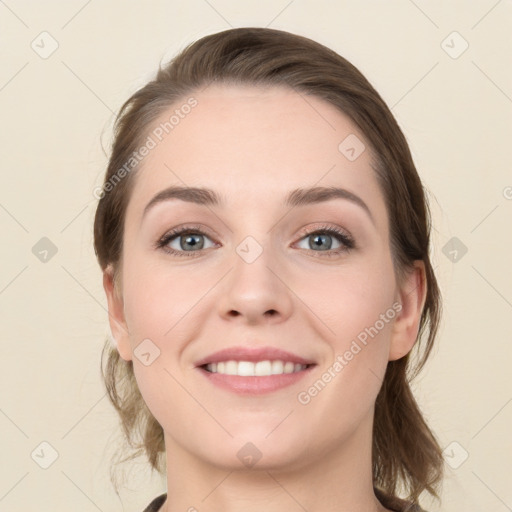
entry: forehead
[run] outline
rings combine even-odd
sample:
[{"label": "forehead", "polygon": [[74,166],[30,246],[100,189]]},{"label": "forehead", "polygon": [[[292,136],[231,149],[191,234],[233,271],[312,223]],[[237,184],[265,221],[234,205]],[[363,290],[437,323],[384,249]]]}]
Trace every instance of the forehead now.
[{"label": "forehead", "polygon": [[[364,136],[350,118],[333,106],[320,98],[280,86],[222,85],[216,84],[191,94],[174,104],[153,123],[148,133],[155,144],[139,167],[132,198],[132,209],[141,210],[154,194],[171,185],[208,187],[219,191],[222,196],[241,205],[261,207],[263,203],[282,200],[289,190],[302,187],[323,186],[340,186],[363,197],[366,203],[373,203],[378,217],[384,206],[372,167],[372,156]],[[190,104],[190,97],[196,102],[194,107],[183,107]]]}]

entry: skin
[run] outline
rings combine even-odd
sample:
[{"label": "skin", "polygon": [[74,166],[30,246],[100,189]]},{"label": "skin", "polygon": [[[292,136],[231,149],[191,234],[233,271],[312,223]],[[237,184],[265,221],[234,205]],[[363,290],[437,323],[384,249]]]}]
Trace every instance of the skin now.
[{"label": "skin", "polygon": [[[371,448],[374,405],[388,361],[405,356],[415,343],[426,292],[423,266],[420,261],[402,284],[396,282],[389,245],[389,221],[383,196],[371,166],[370,146],[349,118],[319,98],[302,96],[286,88],[215,85],[193,95],[199,103],[143,160],[126,212],[120,288],[115,290],[110,267],[104,274],[111,329],[122,358],[133,361],[137,383],[150,410],[165,431],[168,496],[163,512],[185,511],[192,507],[202,511],[255,511],[362,512],[386,510],[372,493]],[[238,395],[211,385],[195,367],[195,361],[222,348],[241,345],[278,347],[317,362],[311,374],[292,386],[260,396]],[[306,406],[299,403],[296,396],[316,382],[367,326],[372,326],[396,302],[403,308]],[[340,186],[358,195],[369,207],[375,224],[362,207],[343,199],[287,209],[282,202],[291,189],[313,186]],[[175,256],[153,246],[168,230],[186,223],[198,224],[206,235],[200,256]],[[143,209],[153,196],[170,185],[211,187],[226,199],[225,207],[207,207],[175,199],[155,205],[142,220]],[[332,257],[308,243],[307,228],[313,233],[320,223],[339,228],[353,236],[357,247]],[[337,147],[350,134],[355,134],[368,148],[354,161],[349,161]],[[253,263],[246,263],[235,250],[248,235],[254,238],[264,251]],[[133,350],[148,337],[161,354],[147,367],[134,355]],[[248,441],[254,444],[263,456],[252,469],[243,465],[236,454]],[[179,237],[168,243],[173,249],[185,251]],[[336,250],[343,243],[326,235]],[[168,119],[176,104],[154,124]]]}]

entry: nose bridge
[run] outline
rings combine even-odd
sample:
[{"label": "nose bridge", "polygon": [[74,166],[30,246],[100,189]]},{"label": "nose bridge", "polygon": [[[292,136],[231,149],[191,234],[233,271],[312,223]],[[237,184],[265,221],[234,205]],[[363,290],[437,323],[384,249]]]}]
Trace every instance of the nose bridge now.
[{"label": "nose bridge", "polygon": [[223,292],[222,298],[219,302],[220,314],[227,318],[242,316],[249,322],[256,323],[270,317],[282,320],[290,315],[292,303],[291,293],[284,283],[279,269],[282,268],[279,251],[272,248],[272,235],[261,230],[260,234],[248,235],[234,247],[234,253],[232,257],[232,270],[227,277]]}]

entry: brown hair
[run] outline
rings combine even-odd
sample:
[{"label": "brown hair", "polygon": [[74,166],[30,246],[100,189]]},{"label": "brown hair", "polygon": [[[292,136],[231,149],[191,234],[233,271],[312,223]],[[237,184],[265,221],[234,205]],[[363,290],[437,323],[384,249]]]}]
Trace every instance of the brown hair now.
[{"label": "brown hair", "polygon": [[[300,94],[318,97],[335,106],[358,126],[366,138],[373,156],[373,166],[385,199],[390,222],[390,247],[397,279],[401,280],[416,259],[425,264],[427,293],[416,344],[416,362],[411,362],[411,352],[398,360],[389,362],[375,406],[372,453],[374,485],[392,497],[401,490],[415,503],[424,490],[439,499],[438,490],[443,476],[443,460],[440,446],[424,419],[408,383],[423,367],[432,350],[441,316],[441,295],[429,257],[431,219],[427,199],[404,135],[386,104],[365,77],[348,61],[330,49],[309,39],[283,31],[263,28],[237,28],[206,36],[190,45],[157,73],[156,78],[136,92],[122,105],[115,126],[115,137],[94,224],[94,245],[101,269],[111,268],[117,288],[122,254],[124,219],[134,180],[134,171],[107,189],[105,185],[112,180],[147,136],[150,124],[179,100],[214,82],[220,83],[287,86]],[[102,352],[102,375],[111,401],[119,414],[127,442],[136,450],[128,459],[145,453],[153,469],[165,470],[163,430],[147,408],[137,386],[131,361],[124,361],[108,339]]]}]

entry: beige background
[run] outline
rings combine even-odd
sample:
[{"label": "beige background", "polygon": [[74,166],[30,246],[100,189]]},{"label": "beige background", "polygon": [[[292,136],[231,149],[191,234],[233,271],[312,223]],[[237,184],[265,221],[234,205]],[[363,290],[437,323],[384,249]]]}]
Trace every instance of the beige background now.
[{"label": "beige background", "polygon": [[[155,73],[157,66],[194,39],[233,26],[267,26],[303,34],[329,46],[353,62],[365,74],[389,104],[409,140],[419,172],[429,190],[435,221],[433,258],[444,297],[445,314],[437,348],[430,363],[414,384],[417,396],[446,451],[446,475],[441,506],[424,502],[430,511],[501,512],[512,509],[511,460],[512,385],[510,375],[512,348],[512,279],[511,264],[512,176],[511,172],[512,78],[511,1],[364,1],[260,0],[256,1],[212,0],[131,2],[86,0],[36,2],[1,0],[0,9],[1,64],[0,69],[1,153],[0,225],[2,232],[2,263],[0,271],[1,351],[0,441],[1,445],[0,511],[141,511],[153,497],[165,490],[165,483],[142,463],[132,465],[130,485],[117,498],[108,479],[108,462],[117,441],[117,420],[99,380],[99,354],[108,329],[106,302],[92,245],[92,224],[96,203],[91,191],[100,184],[106,161],[101,144],[108,150],[113,116],[124,100]],[[44,262],[39,240],[48,237],[58,250]],[[49,443],[59,456],[46,470],[39,466],[51,463],[52,449],[41,442]]]}]

